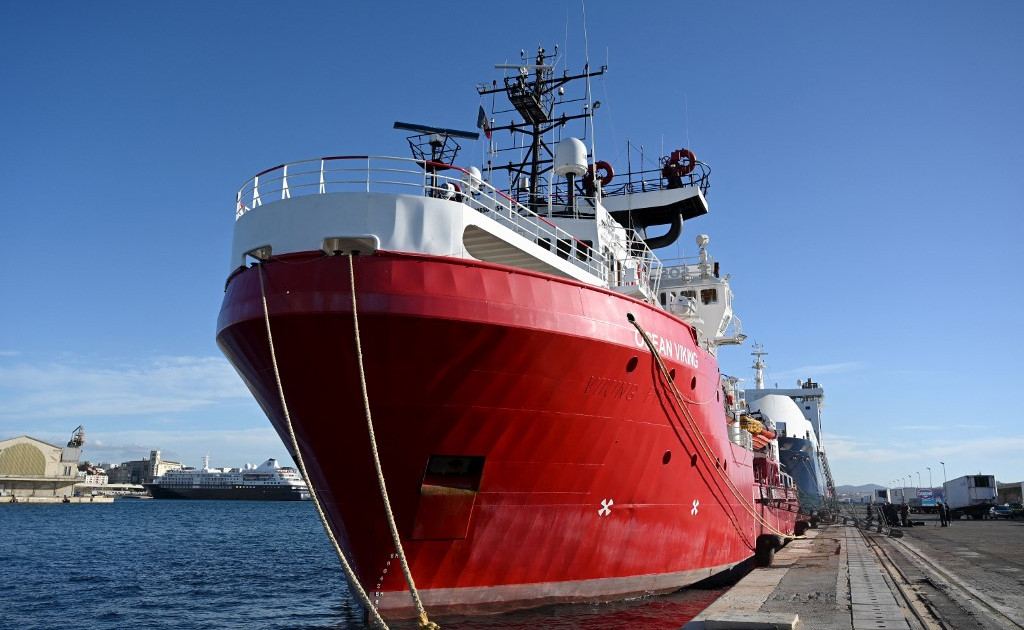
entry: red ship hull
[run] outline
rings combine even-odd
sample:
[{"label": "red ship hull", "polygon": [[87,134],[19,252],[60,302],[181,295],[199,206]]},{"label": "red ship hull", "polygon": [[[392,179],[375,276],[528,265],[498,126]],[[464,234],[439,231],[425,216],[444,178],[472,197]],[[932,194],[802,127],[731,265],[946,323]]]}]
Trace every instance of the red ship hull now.
[{"label": "red ship hull", "polygon": [[[796,500],[755,482],[754,454],[729,441],[716,360],[698,347],[689,326],[658,308],[609,291],[545,275],[468,260],[381,252],[354,258],[358,319],[369,405],[395,521],[419,591],[428,611],[463,612],[510,609],[555,602],[605,599],[673,590],[724,571],[750,558],[762,535],[793,532]],[[348,257],[315,252],[240,270],[230,278],[218,324],[218,344],[245,380],[286,445],[291,443],[274,373],[261,296],[266,294],[274,349],[288,411],[311,479],[338,540],[374,603],[389,617],[415,614],[389,532],[372,460],[357,361]],[[691,431],[628,314],[650,333],[700,429],[700,437]]]}]

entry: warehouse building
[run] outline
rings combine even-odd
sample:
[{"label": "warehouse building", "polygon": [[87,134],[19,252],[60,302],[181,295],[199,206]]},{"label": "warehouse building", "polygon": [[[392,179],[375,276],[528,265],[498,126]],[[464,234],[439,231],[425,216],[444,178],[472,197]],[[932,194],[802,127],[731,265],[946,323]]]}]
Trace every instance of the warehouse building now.
[{"label": "warehouse building", "polygon": [[66,447],[56,446],[28,436],[22,436],[0,441],[0,501],[10,501],[29,500],[33,497],[59,498],[72,496],[77,482],[78,467],[82,443],[82,433],[80,427]]}]

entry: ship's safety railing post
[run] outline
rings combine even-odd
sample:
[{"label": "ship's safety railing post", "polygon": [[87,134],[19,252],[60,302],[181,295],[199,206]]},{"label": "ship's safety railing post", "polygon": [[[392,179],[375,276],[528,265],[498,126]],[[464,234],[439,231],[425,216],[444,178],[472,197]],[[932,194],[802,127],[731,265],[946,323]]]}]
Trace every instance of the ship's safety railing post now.
[{"label": "ship's safety railing post", "polygon": [[290,194],[288,184],[288,164],[283,165],[282,184],[281,198],[284,199],[290,198]]}]

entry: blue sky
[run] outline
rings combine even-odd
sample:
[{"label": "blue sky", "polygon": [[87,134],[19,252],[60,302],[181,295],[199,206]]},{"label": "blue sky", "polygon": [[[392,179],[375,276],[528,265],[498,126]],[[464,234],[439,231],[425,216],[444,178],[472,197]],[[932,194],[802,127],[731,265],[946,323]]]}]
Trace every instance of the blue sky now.
[{"label": "blue sky", "polygon": [[[712,167],[711,214],[687,224],[679,245],[691,256],[696,233],[710,234],[712,253],[730,274],[745,332],[768,351],[768,382],[786,387],[811,376],[826,388],[825,443],[838,483],[889,483],[908,476],[941,484],[943,460],[948,478],[983,471],[1003,481],[1024,481],[1024,442],[1013,415],[1020,393],[1024,196],[1024,4],[1017,2],[679,2],[586,4],[586,43],[579,2],[480,3],[54,2],[7,3],[0,26],[0,164],[2,269],[0,280],[0,439],[25,434],[62,444],[78,424],[87,427],[85,457],[93,461],[140,459],[156,447],[168,458],[197,466],[206,453],[220,467],[286,456],[284,447],[214,343],[214,327],[229,263],[234,193],[251,175],[281,162],[348,153],[407,155],[405,136],[390,128],[395,119],[472,130],[480,101],[474,85],[496,77],[493,66],[557,43],[573,70],[582,67],[585,51],[610,72],[593,86],[598,100],[597,155],[623,170],[626,140],[660,154],[686,145]],[[722,371],[752,381],[750,345],[722,350]],[[464,156],[480,155],[480,147],[468,142]]]}]

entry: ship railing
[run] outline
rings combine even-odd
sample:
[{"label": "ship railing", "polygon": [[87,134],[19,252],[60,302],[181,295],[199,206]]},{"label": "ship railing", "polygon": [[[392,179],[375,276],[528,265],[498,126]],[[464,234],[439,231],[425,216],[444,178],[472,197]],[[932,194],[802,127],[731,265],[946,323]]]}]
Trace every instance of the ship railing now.
[{"label": "ship railing", "polygon": [[616,270],[628,267],[637,269],[636,282],[646,282],[649,290],[643,292],[655,295],[660,277],[660,263],[643,241],[633,230],[626,229],[622,237],[627,253],[624,259],[610,260],[600,251],[566,231],[469,171],[453,165],[409,158],[373,156],[331,156],[279,165],[262,171],[244,184],[236,194],[235,220],[265,204],[298,196],[348,192],[412,194],[461,202],[588,273],[611,285],[617,285]]},{"label": "ship railing", "polygon": [[628,294],[638,293],[647,299],[653,300],[657,294],[662,274],[662,264],[643,238],[633,230],[619,226],[614,229],[618,234],[618,239],[625,244],[627,255],[618,257],[616,261],[617,275],[611,284],[614,289]]},{"label": "ship railing", "polygon": [[[615,174],[609,184],[602,188],[602,195],[606,197],[688,187],[698,187],[706,197],[710,186],[710,167],[698,160],[693,171],[672,181],[665,177],[659,168],[634,171],[630,170],[622,174]],[[575,191],[570,195],[567,180],[558,180],[553,183],[542,182],[550,192],[549,198],[553,206],[558,207],[564,211],[572,210],[585,212],[585,208],[569,208],[568,199],[582,197]],[[513,192],[512,196],[521,203],[527,204],[531,202],[531,191],[526,187],[520,187]],[[588,191],[584,188],[583,197],[595,195],[593,189]]]},{"label": "ship railing", "polygon": [[710,184],[710,166],[697,160],[694,169],[689,173],[673,180],[665,178],[660,168],[635,171],[630,170],[622,175],[616,175],[610,183],[602,191],[605,196],[611,196],[625,194],[630,194],[685,187],[699,187],[702,193],[707,196]]},{"label": "ship railing", "polygon": [[699,257],[691,257],[668,259],[662,260],[661,281],[664,286],[682,284],[719,276],[719,265],[710,254],[703,262]]}]

